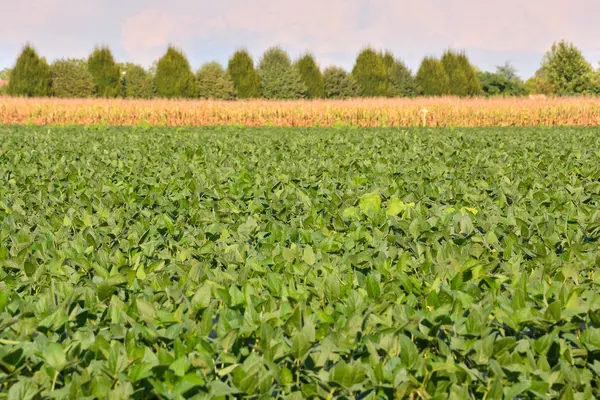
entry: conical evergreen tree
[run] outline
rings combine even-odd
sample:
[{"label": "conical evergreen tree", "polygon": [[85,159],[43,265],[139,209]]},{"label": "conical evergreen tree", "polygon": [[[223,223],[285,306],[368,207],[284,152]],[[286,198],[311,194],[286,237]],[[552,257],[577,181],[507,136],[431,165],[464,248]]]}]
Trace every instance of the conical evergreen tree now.
[{"label": "conical evergreen tree", "polygon": [[342,67],[332,66],[325,69],[323,74],[324,80],[325,94],[327,98],[334,99],[344,99],[358,97],[359,95],[359,90],[358,85],[352,75],[347,73]]},{"label": "conical evergreen tree", "polygon": [[103,98],[113,98],[122,95],[121,72],[115,61],[111,51],[105,47],[101,47],[95,49],[88,59],[88,69],[92,76],[93,76],[96,95]]},{"label": "conical evergreen tree", "polygon": [[417,93],[416,83],[409,68],[400,60],[396,59],[392,53],[388,52],[382,55],[382,57],[386,69],[387,81],[387,93],[388,97],[414,97]]},{"label": "conical evergreen tree", "polygon": [[247,50],[242,49],[235,52],[231,59],[229,60],[227,70],[230,77],[232,78],[236,92],[238,97],[242,99],[256,98],[260,96],[259,83],[259,76],[254,67],[254,62]]},{"label": "conical evergreen tree", "polygon": [[482,90],[481,83],[478,76],[477,72],[475,68],[470,62],[467,56],[464,52],[458,53],[458,62],[461,68],[464,72],[466,77],[466,96],[478,96],[482,94]]},{"label": "conical evergreen tree", "polygon": [[307,89],[307,98],[314,99],[323,98],[325,95],[324,82],[323,75],[314,58],[311,54],[304,54],[296,63],[296,67],[300,74],[301,78]]},{"label": "conical evergreen tree", "polygon": [[44,58],[40,58],[34,48],[29,45],[26,45],[17,59],[16,63],[10,74],[7,92],[13,96],[36,97],[44,97],[51,95],[51,72],[49,66]]},{"label": "conical evergreen tree", "polygon": [[218,62],[210,62],[205,64],[197,71],[196,76],[199,97],[205,99],[210,99],[231,100],[235,98],[235,91],[232,79]]},{"label": "conical evergreen tree", "polygon": [[481,93],[481,87],[475,71],[469,62],[468,59],[464,53],[457,53],[449,50],[444,53],[441,59],[441,63],[449,78],[450,94],[461,97],[472,96],[477,95]]},{"label": "conical evergreen tree", "polygon": [[450,94],[450,85],[448,76],[444,68],[439,60],[431,57],[425,57],[423,60],[415,78],[419,93],[426,96],[441,96]]},{"label": "conical evergreen tree", "polygon": [[155,79],[155,87],[157,95],[164,98],[195,98],[197,93],[195,78],[188,61],[181,51],[177,50],[173,46],[169,46],[167,52],[157,63]]},{"label": "conical evergreen tree", "polygon": [[360,52],[358,56],[354,67],[352,71],[352,75],[358,84],[362,97],[382,97],[387,95],[387,78],[386,67],[382,55],[369,48]]},{"label": "conical evergreen tree", "polygon": [[260,78],[260,86],[262,98],[271,99],[299,99],[306,97],[307,88],[303,82],[299,72],[293,65],[287,53],[279,47],[272,47],[265,52],[258,65],[258,71]]}]

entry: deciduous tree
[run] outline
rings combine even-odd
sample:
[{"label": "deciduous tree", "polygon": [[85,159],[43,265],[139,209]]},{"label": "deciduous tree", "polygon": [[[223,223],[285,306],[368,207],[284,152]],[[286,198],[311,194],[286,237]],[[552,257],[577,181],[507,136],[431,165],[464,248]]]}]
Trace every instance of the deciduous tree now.
[{"label": "deciduous tree", "polygon": [[94,78],[88,69],[88,64],[86,60],[78,59],[61,59],[52,63],[50,67],[52,79],[52,95],[61,98],[85,98],[94,97],[95,93],[95,89]]},{"label": "deciduous tree", "polygon": [[121,70],[123,71],[123,79],[124,95],[126,98],[137,99],[149,99],[155,96],[154,78],[152,74],[141,66],[133,63],[125,63],[120,65]]},{"label": "deciduous tree", "polygon": [[553,44],[551,50],[546,53],[542,62],[542,70],[552,88],[552,91],[555,95],[568,96],[588,93],[592,91],[593,69],[591,65],[584,57],[579,49],[574,45],[563,40]]}]

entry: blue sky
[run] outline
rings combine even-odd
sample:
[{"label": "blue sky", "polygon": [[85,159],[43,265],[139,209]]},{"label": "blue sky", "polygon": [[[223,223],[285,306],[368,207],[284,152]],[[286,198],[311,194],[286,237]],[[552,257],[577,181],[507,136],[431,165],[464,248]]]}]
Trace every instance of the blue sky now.
[{"label": "blue sky", "polygon": [[350,69],[358,51],[365,46],[391,50],[415,71],[424,55],[440,55],[446,48],[465,49],[473,63],[483,70],[493,70],[496,65],[510,61],[524,78],[531,76],[539,66],[542,57],[554,41],[565,39],[576,44],[596,69],[600,58],[600,25],[596,22],[600,11],[600,0],[453,0],[211,0],[25,0],[0,3],[0,69],[11,66],[23,45],[29,42],[50,61],[63,57],[86,58],[96,45],[108,45],[120,61],[131,61],[147,66],[163,54],[170,43],[184,50],[195,70],[204,62],[215,60],[225,64],[229,56],[238,48],[246,47],[257,60],[268,47],[279,44],[295,58],[305,51],[312,51],[323,68],[334,63]]}]

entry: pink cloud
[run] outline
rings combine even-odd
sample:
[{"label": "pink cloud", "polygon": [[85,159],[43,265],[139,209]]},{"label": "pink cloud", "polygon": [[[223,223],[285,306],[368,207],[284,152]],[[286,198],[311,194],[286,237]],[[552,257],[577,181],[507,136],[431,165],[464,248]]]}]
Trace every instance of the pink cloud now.
[{"label": "pink cloud", "polygon": [[[358,27],[364,10],[360,1],[331,0],[326,2],[319,0],[291,1],[255,0],[250,4],[245,0],[231,0],[216,14],[202,14],[203,4],[198,2],[197,12],[190,16],[189,10],[180,13],[168,6],[146,10],[128,19],[123,27],[122,36],[126,50],[132,54],[138,54],[174,41],[218,39],[235,46],[243,45],[245,41],[254,41],[255,46],[267,46],[275,44],[310,49],[316,53],[353,52],[368,44],[380,47],[432,48],[447,47],[478,48],[495,51],[528,51],[541,52],[547,50],[553,41],[564,38],[574,41],[580,46],[594,46],[593,38],[600,36],[600,25],[581,27],[580,19],[590,12],[588,0],[574,0],[567,2],[560,0],[506,0],[502,3],[477,0],[457,0],[450,2],[435,0],[410,1],[370,0],[366,7],[371,10],[372,20],[363,27]],[[237,37],[231,32],[245,32],[249,37]]]}]

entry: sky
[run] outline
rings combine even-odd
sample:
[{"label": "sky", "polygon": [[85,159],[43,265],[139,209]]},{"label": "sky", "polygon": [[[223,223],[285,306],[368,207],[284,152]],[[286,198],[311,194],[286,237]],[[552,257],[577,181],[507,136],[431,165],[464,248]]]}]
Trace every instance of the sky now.
[{"label": "sky", "polygon": [[524,79],[535,73],[543,56],[555,41],[566,40],[575,44],[596,69],[600,58],[600,25],[596,22],[600,11],[600,1],[595,0],[356,0],[53,0],[0,0],[0,69],[11,66],[25,43],[33,45],[49,62],[61,58],[85,58],[97,46],[109,46],[118,60],[134,62],[148,67],[164,53],[170,44],[184,51],[194,69],[209,61],[218,61],[224,64],[236,49],[247,48],[257,61],[266,49],[275,45],[282,46],[294,59],[309,50],[323,68],[335,64],[351,70],[357,53],[366,46],[391,51],[415,72],[424,56],[439,56],[448,48],[466,51],[472,63],[483,70],[494,70],[495,66],[510,61]]}]

